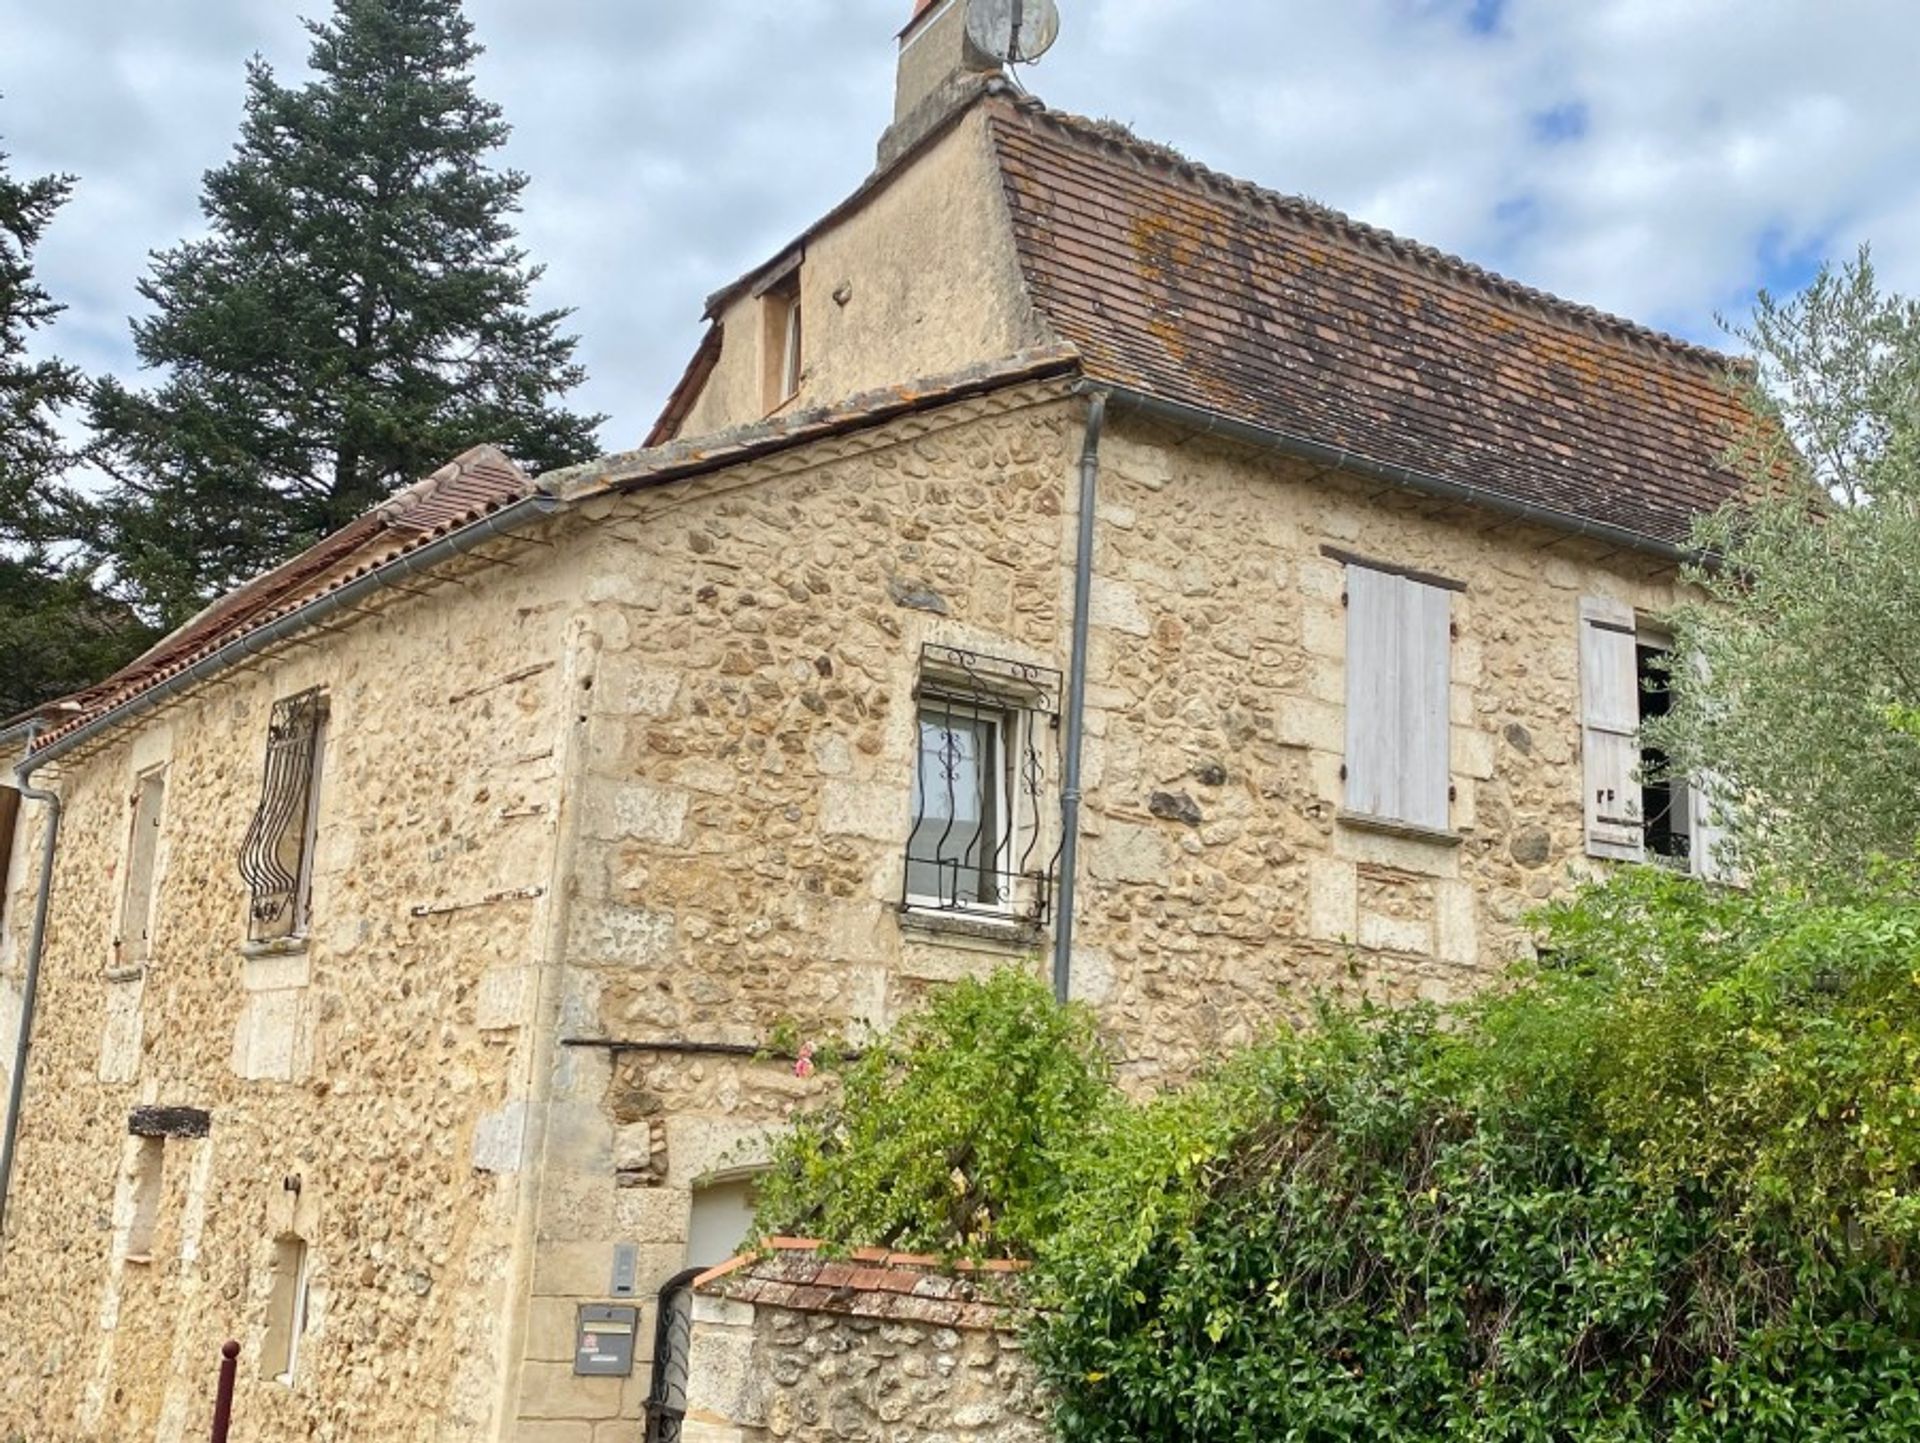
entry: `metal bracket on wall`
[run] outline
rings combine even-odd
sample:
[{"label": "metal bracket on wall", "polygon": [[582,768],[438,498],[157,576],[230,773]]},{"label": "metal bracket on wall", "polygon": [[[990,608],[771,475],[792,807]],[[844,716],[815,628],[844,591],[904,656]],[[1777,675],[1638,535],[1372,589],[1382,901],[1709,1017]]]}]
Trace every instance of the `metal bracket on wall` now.
[{"label": "metal bracket on wall", "polygon": [[545,895],[546,887],[536,885],[527,887],[496,892],[477,899],[449,903],[416,905],[410,909],[410,915],[416,918],[446,915],[470,909],[512,901],[537,899]]}]

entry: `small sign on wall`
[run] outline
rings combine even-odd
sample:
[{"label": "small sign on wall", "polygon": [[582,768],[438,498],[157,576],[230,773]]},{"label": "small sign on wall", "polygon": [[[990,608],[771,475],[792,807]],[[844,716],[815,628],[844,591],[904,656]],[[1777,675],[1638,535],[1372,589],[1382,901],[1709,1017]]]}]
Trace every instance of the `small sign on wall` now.
[{"label": "small sign on wall", "polygon": [[628,1376],[632,1373],[639,1309],[629,1306],[582,1305],[577,1309],[576,1348],[573,1372],[576,1376]]}]

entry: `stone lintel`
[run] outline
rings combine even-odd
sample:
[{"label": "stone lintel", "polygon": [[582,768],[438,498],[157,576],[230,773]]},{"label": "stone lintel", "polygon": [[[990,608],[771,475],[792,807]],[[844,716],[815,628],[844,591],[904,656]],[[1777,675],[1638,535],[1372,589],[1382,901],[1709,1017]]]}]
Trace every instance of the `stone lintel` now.
[{"label": "stone lintel", "polygon": [[204,1109],[180,1106],[146,1105],[134,1108],[129,1116],[128,1129],[130,1135],[146,1138],[201,1139],[210,1135],[211,1113]]}]

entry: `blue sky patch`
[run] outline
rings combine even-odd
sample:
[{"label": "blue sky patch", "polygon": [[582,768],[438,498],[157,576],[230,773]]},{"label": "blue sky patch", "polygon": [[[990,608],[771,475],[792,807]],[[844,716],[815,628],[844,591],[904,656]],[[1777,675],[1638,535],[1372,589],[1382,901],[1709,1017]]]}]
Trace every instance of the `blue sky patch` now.
[{"label": "blue sky patch", "polygon": [[1542,208],[1538,197],[1528,192],[1503,198],[1494,205],[1493,216],[1503,240],[1510,241],[1519,235],[1535,229],[1542,221]]},{"label": "blue sky patch", "polygon": [[1830,258],[1831,237],[1824,232],[1792,243],[1782,226],[1775,225],[1762,232],[1754,246],[1756,282],[1745,298],[1750,301],[1752,294],[1763,288],[1777,296],[1791,295],[1805,288],[1816,276],[1822,264]]},{"label": "blue sky patch", "polygon": [[1466,22],[1469,30],[1476,35],[1490,36],[1498,30],[1505,13],[1507,0],[1468,0]]},{"label": "blue sky patch", "polygon": [[1530,126],[1535,138],[1543,144],[1561,144],[1578,140],[1587,134],[1591,121],[1589,108],[1586,102],[1577,100],[1565,102],[1530,116]]}]

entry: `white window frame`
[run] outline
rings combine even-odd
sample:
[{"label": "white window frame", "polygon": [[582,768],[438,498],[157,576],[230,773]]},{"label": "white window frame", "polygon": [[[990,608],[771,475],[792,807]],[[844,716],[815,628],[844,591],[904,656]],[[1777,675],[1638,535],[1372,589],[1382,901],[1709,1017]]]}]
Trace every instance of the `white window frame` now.
[{"label": "white window frame", "polygon": [[762,281],[753,293],[760,303],[760,383],[764,411],[768,416],[778,412],[797,396],[804,373],[804,317],[801,279],[802,259],[797,253]]},{"label": "white window frame", "polygon": [[324,788],[326,750],[330,734],[331,712],[319,717],[316,724],[308,786],[309,799],[303,826],[300,863],[293,905],[294,911],[289,938],[298,940],[308,938],[312,921],[312,891]]},{"label": "white window frame", "polygon": [[[271,1286],[269,1291],[266,1333],[262,1341],[261,1378],[292,1388],[297,1376],[300,1354],[307,1326],[311,1268],[311,1248],[306,1239],[296,1234],[285,1234],[273,1239]],[[285,1354],[283,1359],[267,1351],[277,1346]],[[293,1266],[290,1271],[284,1267],[291,1253]],[[290,1293],[282,1294],[283,1284],[290,1288]],[[284,1336],[275,1337],[283,1328]]]},{"label": "white window frame", "polygon": [[797,285],[787,301],[782,369],[781,402],[791,399],[800,389],[803,356],[802,301]]},{"label": "white window frame", "polygon": [[[1726,880],[1716,853],[1720,828],[1710,820],[1714,804],[1700,778],[1674,778],[1672,786],[1673,831],[1687,839],[1685,859],[1653,852],[1646,844],[1647,824],[1642,803],[1645,749],[1640,735],[1646,720],[1638,654],[1643,648],[1673,652],[1671,632],[1614,598],[1593,595],[1580,602],[1578,655],[1581,693],[1581,771],[1586,855],[1608,860],[1651,863],[1706,879]],[[1594,631],[1625,638],[1613,645],[1629,648],[1633,730],[1625,730],[1625,718],[1605,715],[1603,700],[1621,689],[1619,677],[1610,682],[1595,673],[1605,664]],[[1622,777],[1607,774],[1598,751],[1606,736],[1627,742],[1632,762]],[[1608,829],[1596,826],[1596,794],[1627,789],[1627,806]],[[1631,823],[1633,837],[1621,836],[1619,829]]]}]

